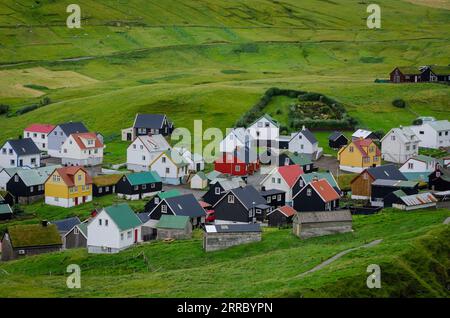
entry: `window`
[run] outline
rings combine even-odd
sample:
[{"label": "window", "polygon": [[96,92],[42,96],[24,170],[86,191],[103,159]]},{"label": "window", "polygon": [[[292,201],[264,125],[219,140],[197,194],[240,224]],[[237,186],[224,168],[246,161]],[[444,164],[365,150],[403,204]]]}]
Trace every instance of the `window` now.
[{"label": "window", "polygon": [[166,163],[166,157],[162,157],[162,163]]},{"label": "window", "polygon": [[105,186],[105,191],[108,192],[109,192],[109,188],[110,189],[108,185],[106,188]]},{"label": "window", "polygon": [[57,197],[55,197],[54,200],[55,202],[59,202],[59,198]]},{"label": "window", "polygon": [[45,135],[43,134],[41,134],[41,139],[45,139]]},{"label": "window", "polygon": [[18,251],[18,254],[21,255],[25,255],[26,251],[25,253],[25,250],[22,249]]},{"label": "window", "polygon": [[266,129],[267,128],[271,126],[270,125],[267,121],[265,124]]},{"label": "window", "polygon": [[277,196],[277,201],[279,201],[279,203],[282,199],[282,195],[280,194],[278,195]]},{"label": "window", "polygon": [[394,141],[396,140],[396,136],[395,135],[391,135],[391,140]]},{"label": "window", "polygon": [[266,201],[268,201],[266,202],[270,204],[271,202],[271,197],[269,197],[271,196],[267,197]]},{"label": "window", "polygon": [[156,188],[155,187],[155,183],[152,183],[151,186],[152,189]]},{"label": "window", "polygon": [[166,170],[165,170],[167,174],[170,173],[170,168],[166,168]]},{"label": "window", "polygon": [[438,179],[441,175],[441,172],[439,171],[436,172],[436,176]]},{"label": "window", "polygon": [[140,145],[140,149],[142,150],[143,149],[143,145]]},{"label": "window", "polygon": [[234,204],[232,203],[236,202],[234,200],[234,195],[228,195],[228,203]]},{"label": "window", "polygon": [[259,214],[261,214],[262,210],[261,212],[261,209],[256,209],[256,213]]},{"label": "window", "polygon": [[154,199],[155,204],[159,204],[160,200],[159,197],[155,197],[155,201]]},{"label": "window", "polygon": [[54,131],[54,135],[57,135],[57,131]]},{"label": "window", "polygon": [[109,222],[109,220],[105,219],[105,226],[108,226]]},{"label": "window", "polygon": [[366,173],[363,174],[363,179],[366,180],[368,179],[368,174]]},{"label": "window", "polygon": [[221,194],[221,190],[220,187],[216,187],[215,189],[215,193],[216,195],[220,195]]},{"label": "window", "polygon": [[374,147],[372,146],[369,148],[369,152],[374,152]]},{"label": "window", "polygon": [[410,146],[406,146],[406,151],[409,151],[410,150]]},{"label": "window", "polygon": [[161,208],[161,212],[163,213],[167,213],[167,205],[162,205]]},{"label": "window", "polygon": [[278,184],[281,184],[281,178],[278,178],[277,180]]},{"label": "window", "polygon": [[127,237],[129,240],[132,236],[132,231],[128,231],[127,233]]},{"label": "window", "polygon": [[235,170],[236,172],[240,172],[240,168],[242,167],[239,166],[235,166]]},{"label": "window", "polygon": [[414,164],[412,163],[408,163],[408,169],[413,169],[414,168]]},{"label": "window", "polygon": [[[374,162],[379,161],[379,157],[378,156],[375,156],[373,157],[373,161],[376,161]],[[370,162],[370,157],[369,160]]]},{"label": "window", "polygon": [[290,160],[289,158],[285,158],[285,163],[286,167],[288,164],[289,166]]},{"label": "window", "polygon": [[142,156],[142,160],[145,161],[146,159],[146,157],[144,156]]},{"label": "window", "polygon": [[276,183],[276,178],[272,177],[272,183]]},{"label": "window", "polygon": [[15,182],[19,182],[19,176],[17,175],[15,175],[14,180]]},{"label": "window", "polygon": [[309,187],[307,190],[307,196],[310,197],[311,197],[312,193],[312,191]]},{"label": "window", "polygon": [[354,151],[354,147],[352,146],[349,147],[349,152],[353,153]]},{"label": "window", "polygon": [[439,136],[442,136],[442,132],[439,132]]},{"label": "window", "polygon": [[124,235],[122,232],[120,235],[121,240],[124,240]]},{"label": "window", "polygon": [[31,164],[36,164],[36,158],[31,158]]},{"label": "window", "polygon": [[417,145],[413,145],[413,146],[414,151],[417,147]]},{"label": "window", "polygon": [[101,187],[99,189],[98,187],[98,192],[100,195],[103,191],[103,188]]},{"label": "window", "polygon": [[303,187],[304,185],[304,181],[301,179],[299,182],[300,187]]},{"label": "window", "polygon": [[6,154],[7,150],[6,152],[6,148],[3,148],[2,150],[2,154]]},{"label": "window", "polygon": [[262,128],[263,127],[263,123],[262,122],[258,122],[257,125],[258,128]]},{"label": "window", "polygon": [[78,175],[78,181],[81,181],[82,179],[82,175],[80,175],[82,174]]},{"label": "window", "polygon": [[139,186],[134,186],[133,189],[135,190],[139,190]]},{"label": "window", "polygon": [[75,227],[74,230],[74,235],[79,235],[79,231],[78,227]]},{"label": "window", "polygon": [[136,144],[133,144],[133,149],[136,149]]},{"label": "window", "polygon": [[424,131],[419,131],[419,134],[424,135]]},{"label": "window", "polygon": [[143,184],[142,187],[143,190],[147,188],[147,185],[145,184]]},{"label": "window", "polygon": [[32,185],[30,188],[30,193],[34,192],[34,188]]},{"label": "window", "polygon": [[33,137],[36,138],[37,137],[37,133],[33,133]]},{"label": "window", "polygon": [[15,165],[15,160],[10,160],[10,164],[13,165]]},{"label": "window", "polygon": [[13,150],[11,149],[9,149],[9,154],[13,154]]},{"label": "window", "polygon": [[27,137],[30,137],[30,133],[28,132],[26,133]]},{"label": "window", "polygon": [[102,226],[102,219],[99,219],[99,226]]}]

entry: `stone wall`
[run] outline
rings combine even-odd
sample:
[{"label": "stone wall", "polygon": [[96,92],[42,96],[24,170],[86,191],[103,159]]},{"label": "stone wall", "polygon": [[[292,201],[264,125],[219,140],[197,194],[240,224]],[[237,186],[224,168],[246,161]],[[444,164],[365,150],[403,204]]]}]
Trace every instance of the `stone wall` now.
[{"label": "stone wall", "polygon": [[253,233],[204,233],[204,239],[203,246],[205,251],[210,252],[208,251],[213,251],[225,249],[233,246],[255,242],[261,241],[261,232],[255,232]]},{"label": "stone wall", "polygon": [[346,221],[344,222],[334,222],[318,223],[298,224],[294,224],[293,229],[293,233],[303,239],[308,239],[306,238],[314,237],[350,232],[352,231],[352,221]]}]

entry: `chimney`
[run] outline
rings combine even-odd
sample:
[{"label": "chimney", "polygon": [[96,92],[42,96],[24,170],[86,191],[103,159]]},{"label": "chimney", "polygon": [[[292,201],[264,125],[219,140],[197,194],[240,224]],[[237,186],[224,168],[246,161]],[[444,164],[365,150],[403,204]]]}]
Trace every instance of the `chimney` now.
[{"label": "chimney", "polygon": [[302,131],[306,130],[306,128],[304,124],[302,127]]},{"label": "chimney", "polygon": [[41,224],[43,227],[47,227],[48,225],[48,221],[47,220],[43,220],[42,219]]},{"label": "chimney", "polygon": [[314,182],[318,181],[318,176],[314,176],[312,180]]}]

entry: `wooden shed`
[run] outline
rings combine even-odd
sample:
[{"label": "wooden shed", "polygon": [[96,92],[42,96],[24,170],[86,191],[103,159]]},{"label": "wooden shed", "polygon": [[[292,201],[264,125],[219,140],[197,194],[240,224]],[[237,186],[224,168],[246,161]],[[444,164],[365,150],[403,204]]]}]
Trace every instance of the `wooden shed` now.
[{"label": "wooden shed", "polygon": [[208,179],[204,172],[203,171],[199,171],[191,178],[190,183],[190,188],[193,189],[205,189],[208,185]]},{"label": "wooden shed", "polygon": [[192,224],[190,220],[189,216],[172,215],[162,215],[157,225],[156,224],[157,232],[157,240],[172,239],[188,239],[192,237]]},{"label": "wooden shed", "polygon": [[64,248],[68,249],[77,248],[86,248],[87,246],[87,222],[85,222],[75,226],[69,231],[65,234],[63,239],[64,243]]},{"label": "wooden shed", "polygon": [[204,250],[207,252],[225,249],[233,246],[261,241],[261,231],[260,224],[256,223],[252,223],[250,224],[232,224],[210,225],[205,226],[203,245]]},{"label": "wooden shed", "polygon": [[0,220],[7,220],[12,218],[13,216],[13,212],[9,204],[0,204]]},{"label": "wooden shed", "polygon": [[313,237],[329,235],[333,234],[351,232],[352,230],[352,218],[350,210],[340,210],[338,211],[316,212],[299,212],[294,216],[293,223],[293,233],[302,239],[305,239]]},{"label": "wooden shed", "polygon": [[272,227],[279,227],[286,226],[290,224],[292,224],[292,219],[296,212],[292,207],[288,206],[282,206],[272,211],[267,214],[268,221],[268,225]]}]

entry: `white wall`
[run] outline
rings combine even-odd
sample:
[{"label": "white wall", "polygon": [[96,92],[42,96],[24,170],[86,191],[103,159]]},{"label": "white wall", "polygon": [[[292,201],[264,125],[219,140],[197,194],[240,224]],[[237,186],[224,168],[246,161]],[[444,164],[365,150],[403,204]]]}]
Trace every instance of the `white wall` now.
[{"label": "white wall", "polygon": [[[149,167],[151,162],[155,160],[163,151],[158,151],[150,152],[138,137],[127,149],[127,164],[130,165],[129,168],[130,169],[138,171],[144,171],[149,170],[143,167]],[[141,167],[140,169],[137,167]]]},{"label": "white wall", "polygon": [[[436,162],[435,161],[429,164],[425,162],[414,159],[410,159],[404,163],[400,168],[399,170],[402,172],[433,172],[435,169]],[[410,164],[412,164],[412,167],[410,167]]]},{"label": "white wall", "polygon": [[49,134],[36,132],[24,131],[23,133],[23,137],[26,138],[31,138],[38,148],[42,151],[47,151],[48,147],[48,135]]},{"label": "white wall", "polygon": [[[20,160],[23,160],[23,167],[29,167],[31,168],[40,167],[40,154],[32,155],[27,155],[18,157],[8,142],[7,141],[0,151],[0,167],[3,168],[19,167]],[[35,163],[33,165],[31,162],[32,159],[35,159]],[[14,160],[14,164],[11,163],[11,160]],[[10,150],[13,152],[10,154]],[[4,152],[5,149],[5,154]]]},{"label": "white wall", "polygon": [[292,152],[311,154],[313,154],[318,151],[318,143],[312,144],[300,131],[300,133],[295,135],[295,136],[289,143],[289,151]]},{"label": "white wall", "polygon": [[[418,154],[419,150],[419,142],[412,142],[404,143],[401,138],[395,132],[391,131],[382,139],[382,158],[386,161],[397,163],[403,163],[413,156]],[[391,139],[395,135],[395,140]],[[407,149],[409,146],[409,150]]]},{"label": "white wall", "polygon": [[274,172],[270,174],[262,181],[261,186],[265,186],[266,190],[270,190],[274,189],[281,190],[286,192],[286,196],[285,198],[286,202],[291,202],[292,200],[292,190],[288,185],[284,179],[279,173],[276,169]]},{"label": "white wall", "polygon": [[[178,178],[183,177],[186,175],[187,171],[187,166],[178,169],[178,168],[166,154],[162,154],[158,159],[153,162],[151,166],[151,170],[157,172],[160,177],[163,178]],[[170,172],[166,172],[166,168],[168,168]],[[163,162],[163,158],[165,158],[165,162]]]},{"label": "white wall", "polygon": [[[273,123],[266,119],[267,118],[262,117],[256,122],[248,128],[250,135],[256,140],[275,140],[279,135],[279,128],[273,124]],[[268,124],[268,127],[266,127],[266,124]],[[259,136],[258,134],[259,131]]]}]

